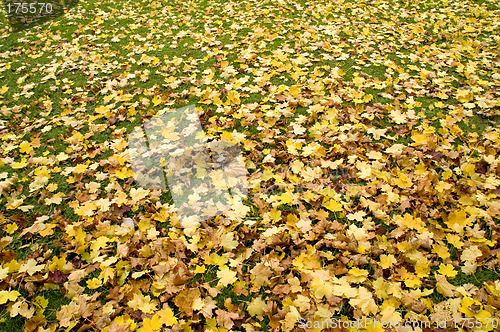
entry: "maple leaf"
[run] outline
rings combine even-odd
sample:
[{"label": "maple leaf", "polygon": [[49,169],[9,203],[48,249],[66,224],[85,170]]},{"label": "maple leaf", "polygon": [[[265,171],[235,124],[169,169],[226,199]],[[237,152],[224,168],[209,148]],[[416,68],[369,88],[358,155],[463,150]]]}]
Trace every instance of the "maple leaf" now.
[{"label": "maple leaf", "polygon": [[466,261],[467,262],[472,263],[476,262],[477,258],[483,255],[482,251],[477,247],[479,246],[472,246],[463,250],[463,251],[460,257],[462,261]]},{"label": "maple leaf", "polygon": [[4,304],[8,302],[9,301],[15,301],[20,295],[21,294],[17,291],[11,291],[1,290],[0,293],[0,304]]},{"label": "maple leaf", "polygon": [[452,297],[455,295],[455,291],[456,287],[449,283],[444,275],[437,274],[435,275],[436,281],[436,290],[441,294],[447,297]]},{"label": "maple leaf", "polygon": [[228,232],[230,233],[226,233],[221,236],[221,244],[225,251],[231,251],[237,247],[239,243],[238,241],[234,240],[234,233],[232,232]]},{"label": "maple leaf", "polygon": [[409,187],[412,186],[413,182],[412,181],[407,175],[403,173],[399,173],[398,179],[396,181],[397,186],[404,189]]},{"label": "maple leaf", "polygon": [[87,287],[90,289],[96,289],[102,286],[102,282],[101,280],[97,278],[92,278],[94,279],[87,280]]},{"label": "maple leaf", "polygon": [[462,210],[458,211],[451,212],[448,216],[448,220],[445,221],[446,225],[450,228],[454,230],[459,233],[461,233],[465,227],[470,225],[472,221],[468,218],[467,217],[466,212]]},{"label": "maple leaf", "polygon": [[42,271],[44,269],[45,265],[37,265],[37,261],[36,260],[32,258],[33,259],[29,259],[26,263],[22,264],[20,268],[19,267],[19,272],[24,273],[26,273],[27,272],[31,277],[34,273]]},{"label": "maple leaf", "polygon": [[[296,221],[295,226],[300,229],[303,233],[306,233],[312,229],[312,224],[311,220],[303,218],[301,218],[297,223]],[[290,214],[289,216],[291,216]]]},{"label": "maple leaf", "polygon": [[380,261],[379,265],[383,268],[381,269],[387,269],[397,262],[394,256],[395,255],[380,255]]},{"label": "maple leaf", "polygon": [[160,318],[160,322],[168,326],[173,326],[177,324],[177,320],[172,310],[171,309],[167,307],[157,312],[158,317]]},{"label": "maple leaf", "polygon": [[264,307],[266,306],[266,302],[260,297],[257,297],[253,299],[249,305],[248,304],[247,310],[251,316],[253,316],[262,315],[264,312]]},{"label": "maple leaf", "polygon": [[32,146],[28,142],[24,141],[19,146],[19,151],[22,153],[30,154],[33,150]]},{"label": "maple leaf", "polygon": [[174,303],[180,308],[188,315],[192,315],[193,309],[193,305],[195,304],[196,300],[200,298],[201,293],[200,293],[199,289],[195,288],[197,289],[185,289],[178,294],[174,299]]},{"label": "maple leaf", "polygon": [[349,220],[354,221],[354,220],[359,221],[363,221],[363,219],[366,215],[366,212],[362,211],[356,211],[355,213],[351,213],[346,216]]},{"label": "maple leaf", "polygon": [[34,316],[35,308],[34,306],[29,307],[28,303],[24,301],[19,301],[14,304],[13,305],[10,310],[10,317],[17,317],[15,316],[20,315],[23,317],[27,319],[29,319]]},{"label": "maple leaf", "polygon": [[227,329],[231,329],[234,325],[233,319],[234,320],[239,318],[239,317],[238,313],[234,313],[218,309],[216,311],[216,315],[217,323]]},{"label": "maple leaf", "polygon": [[159,316],[156,314],[151,318],[147,318],[143,320],[143,326],[136,331],[142,332],[153,331],[159,331],[163,325],[160,320]]},{"label": "maple leaf", "polygon": [[325,203],[323,206],[329,210],[333,212],[339,212],[343,211],[343,207],[342,204],[332,199],[327,202],[329,203]]},{"label": "maple leaf", "polygon": [[135,310],[139,310],[147,314],[155,312],[157,309],[157,305],[156,300],[151,300],[151,298],[148,294],[147,296],[140,294],[135,293],[132,300],[128,301],[127,304],[130,307]]},{"label": "maple leaf", "polygon": [[449,264],[443,264],[441,263],[439,267],[438,272],[443,275],[452,279],[459,273],[455,270],[453,265]]},{"label": "maple leaf", "polygon": [[217,273],[217,277],[219,280],[217,286],[218,287],[225,287],[230,284],[234,283],[237,279],[236,278],[237,272],[229,269],[227,266],[222,266],[220,270]]},{"label": "maple leaf", "polygon": [[0,280],[4,280],[8,275],[9,271],[9,267],[8,266],[4,268],[0,267]]},{"label": "maple leaf", "polygon": [[381,309],[380,316],[381,316],[380,320],[385,322],[389,322],[389,321],[393,324],[397,326],[399,321],[400,325],[402,321],[402,318],[399,312],[397,312],[395,307],[390,304],[389,303],[382,311]]},{"label": "maple leaf", "polygon": [[312,290],[315,297],[319,299],[323,298],[323,297],[327,298],[331,297],[333,292],[333,288],[331,284],[330,283],[319,278],[316,278],[311,281],[310,286],[311,290]]},{"label": "maple leaf", "polygon": [[53,283],[63,283],[63,282],[65,278],[64,274],[59,270],[55,268],[54,272],[49,272],[48,276],[48,280],[49,280]]},{"label": "maple leaf", "polygon": [[18,225],[13,223],[9,224],[8,224],[5,230],[8,234],[12,234],[13,233],[18,229]]},{"label": "maple leaf", "polygon": [[378,313],[379,309],[374,300],[371,293],[364,287],[358,287],[356,298],[350,299],[349,303],[354,306],[360,308],[364,315],[368,315]]},{"label": "maple leaf", "polygon": [[11,163],[11,167],[14,169],[18,169],[25,168],[27,165],[27,160],[26,158],[22,158],[20,162],[15,162]]},{"label": "maple leaf", "polygon": [[357,283],[363,282],[366,278],[368,275],[368,271],[366,270],[360,269],[356,267],[354,267],[349,270],[349,276],[351,281]]},{"label": "maple leaf", "polygon": [[[115,175],[118,179],[122,179],[122,180],[133,176],[133,172],[132,170],[125,167],[121,169],[116,171],[115,174]],[[133,198],[134,200],[136,199],[134,198]]]}]

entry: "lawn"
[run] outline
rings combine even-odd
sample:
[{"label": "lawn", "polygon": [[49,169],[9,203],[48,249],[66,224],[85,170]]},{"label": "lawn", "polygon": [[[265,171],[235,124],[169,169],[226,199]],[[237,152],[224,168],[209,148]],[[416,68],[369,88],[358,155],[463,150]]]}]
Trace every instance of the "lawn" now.
[{"label": "lawn", "polygon": [[[498,331],[500,316],[500,5],[496,0],[348,1],[199,1],[83,0],[67,6],[68,12],[36,26],[12,29],[4,10],[0,15],[0,331],[315,331],[356,322],[352,330],[382,331],[408,323],[451,330]],[[194,104],[205,136],[240,147],[248,174],[248,195],[231,209],[188,228],[177,218],[170,190],[141,188],[134,178],[127,136],[152,118]]]}]

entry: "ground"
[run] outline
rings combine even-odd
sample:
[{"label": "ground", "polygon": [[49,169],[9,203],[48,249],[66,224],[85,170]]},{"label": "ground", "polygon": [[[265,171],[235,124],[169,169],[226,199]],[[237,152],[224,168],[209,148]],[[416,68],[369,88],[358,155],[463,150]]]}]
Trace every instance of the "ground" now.
[{"label": "ground", "polygon": [[[0,15],[0,331],[161,331],[298,330],[338,321],[431,322],[432,326],[457,330],[476,326],[478,330],[496,330],[500,316],[499,244],[500,182],[500,5],[495,1],[202,1],[108,1],[84,0],[70,6],[68,12],[44,23],[13,32],[4,13]],[[177,219],[169,190],[138,188],[131,166],[127,134],[156,115],[187,105],[195,105],[206,136],[239,145],[247,163],[249,191],[247,198],[230,210],[186,231]],[[383,326],[370,324],[368,331],[384,331]]]}]

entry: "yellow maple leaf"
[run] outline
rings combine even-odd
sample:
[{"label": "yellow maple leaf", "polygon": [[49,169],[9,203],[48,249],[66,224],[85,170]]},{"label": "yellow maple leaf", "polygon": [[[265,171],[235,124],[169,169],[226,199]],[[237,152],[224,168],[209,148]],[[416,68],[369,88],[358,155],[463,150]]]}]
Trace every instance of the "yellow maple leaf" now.
[{"label": "yellow maple leaf", "polygon": [[465,249],[464,249],[460,257],[461,260],[466,262],[473,263],[481,256],[482,256],[482,252],[479,248],[478,246],[472,246]]},{"label": "yellow maple leaf", "polygon": [[127,101],[131,100],[133,97],[133,95],[131,94],[121,94],[123,95],[116,96],[115,99],[117,102],[120,101],[124,102]]},{"label": "yellow maple leaf", "polygon": [[396,311],[396,309],[393,305],[389,303],[380,313],[381,316],[380,321],[383,322],[390,322],[393,324],[401,323],[402,319],[400,313]]},{"label": "yellow maple leaf", "polygon": [[423,258],[418,260],[415,265],[415,272],[418,278],[421,278],[428,277],[430,272],[430,265],[427,259],[426,260],[424,256]]},{"label": "yellow maple leaf", "polygon": [[437,292],[447,297],[451,297],[455,296],[455,291],[456,287],[448,282],[445,276],[443,275],[437,274],[435,275],[436,283],[436,288]]},{"label": "yellow maple leaf", "polygon": [[400,172],[398,178],[395,183],[399,187],[404,189],[409,187],[413,185],[413,183],[409,177],[405,174]]},{"label": "yellow maple leaf", "polygon": [[266,306],[266,302],[260,297],[257,297],[252,300],[252,302],[248,305],[247,309],[248,313],[252,316],[262,315],[264,312],[263,308]]},{"label": "yellow maple leaf", "polygon": [[446,238],[448,243],[454,246],[455,248],[460,249],[462,248],[464,244],[461,240],[461,238],[459,235],[453,234],[446,234]]},{"label": "yellow maple leaf", "polygon": [[463,230],[466,226],[470,225],[471,221],[467,217],[466,212],[462,210],[458,211],[451,212],[448,216],[448,220],[444,222],[448,227],[454,230],[459,233],[463,231]]},{"label": "yellow maple leaf", "polygon": [[222,266],[220,270],[217,273],[217,278],[219,279],[217,287],[220,288],[225,287],[237,281],[236,274],[237,276],[237,272],[229,269],[227,266]]},{"label": "yellow maple leaf", "polygon": [[14,272],[19,270],[21,266],[21,264],[16,260],[14,259],[9,262],[4,264],[4,267],[9,269],[9,272]]},{"label": "yellow maple leaf", "polygon": [[96,113],[97,113],[104,116],[109,117],[113,114],[110,111],[110,107],[106,106],[100,106],[95,109]]},{"label": "yellow maple leaf", "polygon": [[33,150],[33,148],[30,144],[29,142],[23,141],[19,146],[19,151],[22,153],[30,154]]},{"label": "yellow maple leaf", "polygon": [[281,204],[290,204],[292,201],[290,193],[286,192],[284,193],[282,193],[279,197]]},{"label": "yellow maple leaf", "polygon": [[239,243],[238,241],[234,240],[234,234],[233,232],[229,232],[224,234],[221,236],[221,245],[224,249],[226,251],[231,251],[237,247]]},{"label": "yellow maple leaf", "polygon": [[194,271],[195,274],[203,274],[206,270],[206,266],[204,265],[198,266],[200,265],[196,266],[196,267]]},{"label": "yellow maple leaf", "polygon": [[8,210],[12,210],[17,208],[23,203],[24,199],[22,198],[16,198],[12,197],[14,198],[8,198],[7,201],[7,208]]},{"label": "yellow maple leaf", "polygon": [[160,97],[157,95],[154,96],[152,101],[153,101],[154,106],[158,106],[162,101]]},{"label": "yellow maple leaf", "polygon": [[5,230],[8,234],[12,234],[13,233],[18,229],[18,225],[14,223],[11,223],[7,225]]},{"label": "yellow maple leaf", "polygon": [[240,102],[239,94],[238,91],[233,90],[229,90],[227,93],[227,99],[225,105],[238,105]]},{"label": "yellow maple leaf", "polygon": [[149,191],[148,189],[138,188],[132,188],[130,191],[130,196],[135,203],[148,196],[150,192]]},{"label": "yellow maple leaf", "polygon": [[452,279],[455,278],[455,277],[458,273],[455,269],[453,265],[449,264],[445,264],[441,263],[439,267],[438,272],[443,275]]},{"label": "yellow maple leaf", "polygon": [[87,217],[92,216],[92,215],[97,208],[97,207],[94,202],[90,201],[88,202],[87,202],[82,206],[80,206],[74,209],[75,213],[80,216],[85,216]]},{"label": "yellow maple leaf", "polygon": [[279,210],[274,209],[269,212],[269,216],[272,222],[275,223],[280,221],[282,217],[281,211]]},{"label": "yellow maple leaf", "polygon": [[221,133],[221,138],[225,141],[231,141],[232,137],[232,133],[227,131],[223,131],[222,135]]},{"label": "yellow maple leaf", "polygon": [[118,170],[115,172],[115,176],[119,179],[125,180],[124,179],[134,176],[133,175],[133,171],[130,169],[126,167],[121,168],[123,169]]},{"label": "yellow maple leaf", "polygon": [[452,184],[444,181],[439,181],[435,188],[438,192],[442,193],[444,190],[448,190],[452,188],[453,186]]},{"label": "yellow maple leaf", "polygon": [[87,287],[90,289],[96,289],[102,286],[102,282],[101,280],[97,278],[92,278],[94,279],[87,280]]},{"label": "yellow maple leaf", "polygon": [[49,224],[44,226],[46,227],[38,233],[43,237],[50,235],[51,235],[55,232],[54,231],[53,229],[56,227],[56,224]]},{"label": "yellow maple leaf", "polygon": [[292,85],[289,89],[289,92],[292,97],[296,97],[300,94],[301,90],[301,88],[300,87],[296,85]]},{"label": "yellow maple leaf", "polygon": [[339,212],[343,211],[343,207],[342,204],[333,199],[332,199],[327,202],[328,203],[323,204],[323,207],[333,212]]},{"label": "yellow maple leaf", "polygon": [[45,266],[45,264],[39,265],[37,265],[37,261],[33,258],[22,264],[19,270],[20,273],[26,272],[31,276],[35,273],[43,270]]},{"label": "yellow maple leaf", "polygon": [[11,291],[1,290],[0,293],[0,304],[4,304],[8,302],[9,301],[15,301],[20,295],[21,294],[17,291]]},{"label": "yellow maple leaf", "polygon": [[150,296],[149,295],[145,296],[141,293],[142,294],[135,293],[132,300],[128,301],[127,304],[130,307],[135,310],[140,310],[144,313],[146,313],[146,314],[155,312],[157,309],[157,301],[155,300],[152,301]]},{"label": "yellow maple leaf", "polygon": [[470,177],[475,174],[475,165],[471,163],[464,163],[466,164],[462,164],[460,168],[461,168],[462,171]]},{"label": "yellow maple leaf", "polygon": [[395,255],[390,254],[388,255],[381,255],[379,264],[382,268],[383,269],[387,269],[391,266],[397,262],[394,256]]},{"label": "yellow maple leaf", "polygon": [[60,258],[58,257],[54,257],[53,259],[53,263],[49,265],[49,268],[48,268],[50,272],[54,272],[56,268],[62,271],[63,269],[63,267],[66,263],[66,259],[64,257]]},{"label": "yellow maple leaf", "polygon": [[423,221],[419,218],[415,218],[411,215],[409,213],[405,213],[404,217],[399,216],[399,215],[395,216],[395,221],[399,226],[403,226],[410,229],[421,230],[424,226],[424,225]]},{"label": "yellow maple leaf", "polygon": [[355,267],[354,267],[350,269],[348,274],[350,282],[358,283],[362,282],[365,280],[369,273],[367,270],[362,269]]},{"label": "yellow maple leaf", "polygon": [[437,254],[441,259],[446,260],[450,255],[448,248],[446,246],[438,244],[434,244],[432,250],[432,252]]},{"label": "yellow maple leaf", "polygon": [[37,307],[43,309],[45,309],[48,305],[49,302],[48,299],[47,299],[42,296],[37,296],[33,304]]},{"label": "yellow maple leaf", "polygon": [[21,169],[26,167],[27,165],[27,160],[26,158],[22,158],[20,162],[13,162],[11,165],[12,168],[15,169]]},{"label": "yellow maple leaf", "polygon": [[414,142],[413,144],[412,142],[412,146],[417,146],[422,145],[427,143],[427,136],[421,133],[415,132],[413,132],[411,136],[411,137]]},{"label": "yellow maple leaf", "polygon": [[6,93],[4,92],[7,92],[9,88],[9,87],[6,86],[8,85],[3,85],[0,89],[0,94],[2,94],[2,95]]},{"label": "yellow maple leaf", "polygon": [[87,165],[83,164],[78,164],[74,169],[73,171],[75,174],[79,174],[84,172],[87,168]]},{"label": "yellow maple leaf", "polygon": [[405,285],[410,288],[416,288],[420,286],[422,282],[420,279],[415,276],[410,276],[409,278],[404,280]]},{"label": "yellow maple leaf", "polygon": [[473,99],[473,93],[469,90],[462,89],[458,89],[456,95],[456,99],[462,103],[466,103]]},{"label": "yellow maple leaf", "polygon": [[5,278],[8,276],[9,268],[7,265],[5,268],[2,268],[0,265],[0,280],[6,279]]},{"label": "yellow maple leaf", "polygon": [[333,288],[331,284],[327,281],[324,280],[320,278],[316,278],[312,280],[310,284],[310,288],[316,298],[320,299],[324,297],[326,298],[330,298],[332,296],[333,292]]},{"label": "yellow maple leaf", "polygon": [[161,329],[162,325],[160,319],[156,313],[153,317],[149,318],[145,318],[143,321],[143,326],[136,331],[141,332],[157,331]]},{"label": "yellow maple leaf", "polygon": [[368,315],[377,313],[379,309],[375,302],[371,293],[364,287],[358,288],[356,299],[350,299],[349,303],[353,306],[359,308],[364,313],[362,314]]},{"label": "yellow maple leaf", "polygon": [[227,257],[218,255],[215,253],[213,253],[205,260],[205,264],[212,265],[217,265],[221,267],[222,268],[228,261]]},{"label": "yellow maple leaf", "polygon": [[100,237],[93,241],[91,245],[90,246],[91,251],[97,251],[100,249],[105,247],[106,245],[110,240],[109,238],[104,236],[100,236]]},{"label": "yellow maple leaf", "polygon": [[160,318],[160,322],[168,326],[172,326],[177,324],[177,319],[174,315],[173,311],[169,308],[165,308],[157,312],[158,317]]}]

